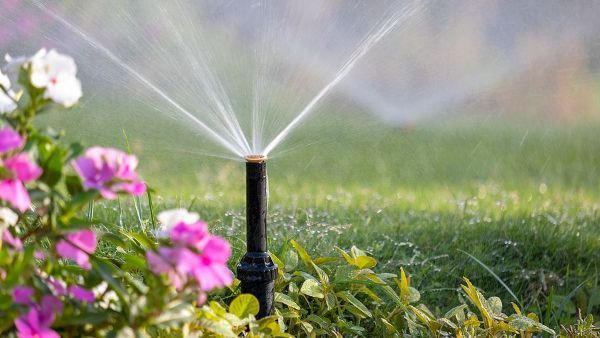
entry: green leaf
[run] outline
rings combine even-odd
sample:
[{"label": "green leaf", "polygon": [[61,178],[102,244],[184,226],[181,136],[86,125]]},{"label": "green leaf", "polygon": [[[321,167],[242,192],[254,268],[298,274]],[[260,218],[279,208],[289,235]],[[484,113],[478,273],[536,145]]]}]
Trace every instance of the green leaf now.
[{"label": "green leaf", "polygon": [[318,267],[316,264],[312,263],[312,266],[315,271],[317,274],[322,285],[322,286],[326,287],[329,283],[329,277],[325,271]]},{"label": "green leaf", "polygon": [[532,319],[522,315],[512,315],[509,319],[509,325],[514,328],[521,331],[529,330],[540,331],[544,331],[552,335],[556,335],[555,331],[538,322],[537,322]]},{"label": "green leaf", "polygon": [[124,269],[129,270],[146,270],[147,268],[146,262],[145,258],[139,256],[127,254],[123,254],[123,258],[125,262],[123,266]]},{"label": "green leaf", "polygon": [[127,305],[127,292],[121,281],[115,278],[114,275],[116,273],[121,274],[120,269],[113,264],[106,260],[95,256],[89,256],[92,263],[93,270],[97,272],[111,287],[123,302],[126,307]]},{"label": "green leaf", "polygon": [[[48,186],[53,187],[61,180],[64,161],[64,152],[59,147],[52,145],[48,144],[42,145],[40,143],[40,148],[45,146],[50,148],[44,159],[40,155],[40,159],[44,162],[40,163],[43,170],[43,174],[40,178],[41,181],[46,183]],[[39,152],[42,154],[42,151]]]},{"label": "green leaf", "polygon": [[314,314],[310,314],[310,315],[306,317],[306,320],[316,324],[321,328],[324,329],[328,329],[331,325],[331,323],[326,319]]},{"label": "green leaf", "polygon": [[368,309],[361,301],[356,298],[348,291],[341,291],[335,294],[337,295],[337,296],[353,305],[355,307],[359,310],[361,314],[367,317],[371,318],[372,316],[371,312]]},{"label": "green leaf", "polygon": [[312,268],[313,261],[309,254],[306,251],[301,245],[294,240],[290,240],[290,244],[294,247],[303,262],[307,268]]},{"label": "green leaf", "polygon": [[318,298],[324,298],[323,288],[321,286],[318,281],[311,279],[306,279],[300,288],[300,292],[311,297]]},{"label": "green leaf", "polygon": [[247,317],[251,315],[257,315],[259,311],[259,303],[256,297],[250,294],[241,294],[233,300],[229,306],[229,312],[233,314],[242,319]]},{"label": "green leaf", "polygon": [[66,176],[65,177],[65,182],[67,190],[71,196],[81,193],[82,191],[83,193],[83,187],[81,181],[79,177],[75,175],[68,175]]},{"label": "green leaf", "polygon": [[297,267],[299,260],[297,252],[292,250],[287,250],[283,256],[283,260],[284,266],[282,267],[286,272],[290,272],[294,270]]},{"label": "green leaf", "polygon": [[491,310],[493,314],[498,315],[502,313],[502,302],[500,298],[496,297],[491,297],[487,299],[487,301]]},{"label": "green leaf", "polygon": [[300,310],[300,306],[293,300],[287,295],[282,293],[276,292],[275,293],[274,300],[276,302],[284,304],[291,308],[298,310]]},{"label": "green leaf", "polygon": [[355,259],[355,265],[361,269],[366,268],[371,268],[376,266],[377,265],[377,261],[372,257],[366,256],[360,256]]}]

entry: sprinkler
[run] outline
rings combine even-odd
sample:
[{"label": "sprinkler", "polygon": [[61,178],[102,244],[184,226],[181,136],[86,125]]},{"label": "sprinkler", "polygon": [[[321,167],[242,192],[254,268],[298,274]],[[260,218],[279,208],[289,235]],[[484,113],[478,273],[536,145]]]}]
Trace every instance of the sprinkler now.
[{"label": "sprinkler", "polygon": [[246,161],[246,224],[247,251],[237,267],[237,275],[241,283],[242,293],[248,293],[253,295],[259,300],[260,310],[256,318],[261,318],[272,314],[274,309],[274,284],[277,274],[277,265],[273,263],[267,251],[267,185],[266,156],[258,155],[250,155],[245,157]]}]

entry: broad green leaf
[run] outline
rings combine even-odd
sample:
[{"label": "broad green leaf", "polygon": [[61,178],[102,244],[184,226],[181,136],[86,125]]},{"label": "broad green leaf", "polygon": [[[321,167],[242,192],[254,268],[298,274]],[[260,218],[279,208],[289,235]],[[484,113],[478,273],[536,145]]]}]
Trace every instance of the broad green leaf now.
[{"label": "broad green leaf", "polygon": [[282,268],[287,272],[290,272],[294,270],[298,265],[299,260],[297,252],[293,250],[289,249],[285,252],[285,253],[283,257],[282,257],[284,266],[283,264]]},{"label": "broad green leaf", "polygon": [[312,263],[311,263],[313,268],[317,274],[322,285],[323,286],[326,288],[329,283],[329,276],[319,267],[316,264]]},{"label": "broad green leaf", "polygon": [[491,297],[487,299],[487,301],[491,309],[493,314],[498,315],[502,313],[502,302],[500,298],[496,297]]},{"label": "broad green leaf", "polygon": [[337,257],[319,257],[315,259],[314,258],[314,263],[318,266],[319,266],[332,263],[336,263],[340,261],[341,260]]},{"label": "broad green leaf", "polygon": [[346,261],[347,263],[351,265],[355,265],[355,259],[339,247],[335,247],[335,248],[342,256]]},{"label": "broad green leaf", "polygon": [[250,294],[241,294],[234,299],[229,306],[229,312],[235,315],[240,318],[245,318],[251,315],[257,315],[259,311],[259,303],[256,297]]},{"label": "broad green leaf", "polygon": [[304,331],[306,334],[306,335],[310,337],[314,329],[314,328],[310,323],[302,321],[301,323],[300,321],[300,326]]},{"label": "broad green leaf", "polygon": [[306,251],[301,245],[294,240],[290,240],[290,244],[294,247],[303,262],[307,268],[312,268],[312,265],[313,261],[309,254]]},{"label": "broad green leaf", "polygon": [[448,311],[444,316],[446,318],[451,319],[452,317],[456,317],[458,321],[464,321],[465,317],[465,315],[464,311],[467,307],[467,305],[466,304],[462,304],[460,305],[455,307]]},{"label": "broad green leaf", "polygon": [[359,249],[355,246],[352,246],[351,249],[351,253],[354,258],[357,258],[363,256],[367,256],[365,252]]},{"label": "broad green leaf", "polygon": [[552,335],[556,335],[555,331],[540,323],[528,317],[521,315],[512,315],[509,319],[509,325],[514,328],[521,331],[543,331],[548,333]]},{"label": "broad green leaf", "polygon": [[310,314],[310,315],[306,317],[306,320],[316,324],[321,328],[324,329],[328,329],[331,325],[331,323],[326,319],[314,314]]},{"label": "broad green leaf", "polygon": [[377,262],[373,257],[365,256],[360,256],[355,259],[355,265],[361,269],[366,268],[371,268],[376,266]]},{"label": "broad green leaf", "polygon": [[308,279],[303,282],[303,283],[300,289],[301,293],[311,297],[318,298],[324,298],[323,290],[321,286],[318,281],[312,279]]},{"label": "broad green leaf", "polygon": [[382,323],[383,324],[387,331],[387,333],[394,334],[392,333],[397,333],[397,330],[395,326],[394,326],[389,322],[385,319],[383,318],[379,318]]},{"label": "broad green leaf", "polygon": [[355,307],[365,316],[371,318],[372,316],[371,312],[368,309],[361,301],[356,298],[348,291],[341,291],[335,294],[337,295],[337,296],[353,305]]},{"label": "broad green leaf", "polygon": [[277,292],[275,292],[274,300],[277,302],[284,304],[291,308],[298,310],[300,310],[300,306],[293,300],[288,296],[288,295]]}]

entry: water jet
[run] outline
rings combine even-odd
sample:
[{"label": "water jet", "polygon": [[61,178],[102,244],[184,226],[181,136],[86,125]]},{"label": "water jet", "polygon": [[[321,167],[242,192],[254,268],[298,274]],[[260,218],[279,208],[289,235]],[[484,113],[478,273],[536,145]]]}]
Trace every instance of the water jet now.
[{"label": "water jet", "polygon": [[276,278],[278,268],[269,255],[267,250],[267,222],[268,188],[266,165],[267,157],[262,155],[250,155],[245,157],[246,163],[246,233],[247,251],[237,266],[237,276],[241,283],[242,293],[248,293],[253,295],[259,300],[260,310],[257,317],[261,318],[272,314],[274,309],[274,282]]}]

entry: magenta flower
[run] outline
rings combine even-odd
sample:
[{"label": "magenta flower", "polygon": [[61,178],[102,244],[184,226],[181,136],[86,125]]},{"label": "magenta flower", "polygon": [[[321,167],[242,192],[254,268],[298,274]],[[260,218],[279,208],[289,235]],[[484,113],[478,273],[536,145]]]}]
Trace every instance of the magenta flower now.
[{"label": "magenta flower", "polygon": [[152,251],[149,251],[145,254],[151,269],[155,274],[165,274],[169,280],[170,284],[178,290],[181,290],[187,282],[187,278],[185,274],[181,274],[178,272],[173,264],[173,260],[177,255],[173,250],[177,250],[166,247],[160,247],[158,254]]},{"label": "magenta flower", "polygon": [[175,225],[171,230],[169,234],[171,239],[173,243],[177,245],[188,246],[193,247],[200,250],[203,246],[206,241],[209,237],[208,226],[205,222],[201,221],[190,223],[190,224],[182,222]]},{"label": "magenta flower", "polygon": [[21,148],[24,144],[24,140],[17,132],[12,129],[8,127],[3,127],[5,128],[0,129],[0,153],[6,153],[13,150]]},{"label": "magenta flower", "polygon": [[62,303],[56,297],[47,295],[42,298],[42,301],[40,306],[33,304],[30,308],[28,313],[19,317],[15,321],[15,325],[17,329],[17,336],[20,338],[58,338],[60,337],[58,333],[50,328],[55,319],[55,314],[62,311]]},{"label": "magenta flower", "polygon": [[12,293],[13,301],[16,303],[25,305],[29,305],[33,304],[34,289],[30,287],[26,286],[20,286],[14,288]]},{"label": "magenta flower", "polygon": [[199,263],[194,270],[194,276],[198,281],[202,291],[208,291],[214,288],[222,287],[231,284],[233,281],[233,275],[227,266],[227,262],[231,255],[231,249],[229,243],[220,237],[215,236],[211,236],[199,257]]},{"label": "magenta flower", "polygon": [[178,290],[182,289],[185,284],[190,280],[196,281],[196,286],[199,292],[198,303],[202,304],[206,299],[206,292],[216,288],[228,285],[233,282],[233,275],[227,266],[227,262],[231,255],[231,249],[229,243],[220,237],[211,235],[208,231],[207,223],[200,221],[189,223],[181,220],[170,229],[169,235],[174,247],[159,247],[158,252],[148,251],[147,256],[150,268],[155,274],[166,274],[171,284]]},{"label": "magenta flower", "polygon": [[69,294],[74,298],[79,301],[91,303],[95,301],[95,296],[93,292],[82,287],[75,285],[69,287]]},{"label": "magenta flower", "polygon": [[141,181],[135,171],[139,160],[133,155],[129,155],[117,149],[97,147],[92,147],[87,150],[84,156],[81,156],[71,163],[79,175],[83,180],[83,185],[85,189],[97,189],[105,199],[115,199],[118,192],[123,192],[137,196],[141,195],[145,192],[146,188],[145,184]]},{"label": "magenta flower", "polygon": [[14,249],[19,251],[23,249],[23,245],[21,240],[17,237],[14,237],[11,232],[7,229],[4,229],[1,235],[0,242],[5,243],[9,245]]},{"label": "magenta flower", "polygon": [[81,267],[84,269],[88,270],[92,267],[89,261],[89,255],[95,252],[97,244],[96,234],[92,230],[86,229],[85,230],[81,230],[68,234],[65,239],[59,241],[56,246],[56,250],[61,257],[73,260]]},{"label": "magenta flower", "polygon": [[29,195],[24,185],[23,184],[36,179],[42,174],[42,170],[33,162],[29,158],[27,154],[22,153],[4,161],[4,167],[7,169],[8,177],[0,181],[0,199],[3,199],[9,202],[17,209],[23,212],[28,208],[31,203]]}]

